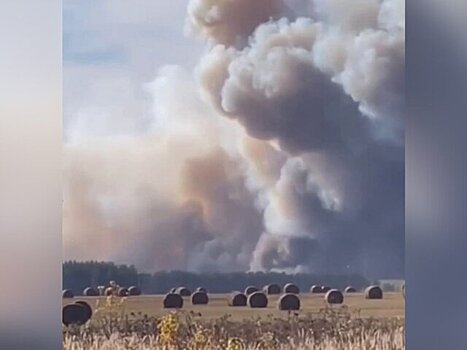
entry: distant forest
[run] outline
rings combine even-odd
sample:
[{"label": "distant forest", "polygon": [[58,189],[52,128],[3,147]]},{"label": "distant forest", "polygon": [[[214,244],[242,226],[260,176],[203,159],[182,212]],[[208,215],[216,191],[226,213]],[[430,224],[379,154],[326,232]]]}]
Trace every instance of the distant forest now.
[{"label": "distant forest", "polygon": [[368,286],[370,282],[360,275],[355,274],[343,275],[321,275],[300,273],[296,274],[290,274],[270,272],[241,272],[221,273],[215,272],[197,273],[182,271],[161,271],[153,274],[139,273],[134,266],[118,265],[111,262],[104,262],[90,261],[86,262],[68,261],[63,264],[63,289],[71,289],[77,296],[87,287],[96,287],[100,285],[107,286],[112,279],[121,286],[128,287],[134,285],[139,286],[145,294],[160,294],[167,293],[171,288],[183,285],[191,289],[201,286],[214,293],[226,293],[236,290],[242,290],[249,285],[254,285],[261,288],[265,285],[272,283],[283,285],[290,282],[297,284],[302,291],[308,291],[311,285],[326,285],[335,288],[345,288],[348,284],[358,289]]}]

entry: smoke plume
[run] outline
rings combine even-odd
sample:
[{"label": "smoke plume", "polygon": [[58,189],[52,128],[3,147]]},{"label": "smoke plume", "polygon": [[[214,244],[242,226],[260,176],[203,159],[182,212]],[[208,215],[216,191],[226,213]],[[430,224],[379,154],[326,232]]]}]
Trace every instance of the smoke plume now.
[{"label": "smoke plume", "polygon": [[404,274],[404,137],[405,3],[401,0],[359,0],[354,2],[314,0],[310,2],[270,0],[191,0],[188,6],[186,26],[187,31],[206,41],[206,50],[194,72],[186,72],[179,67],[164,67],[147,89],[154,101],[153,126],[143,134],[116,138],[94,139],[66,144],[65,151],[64,249],[68,258],[104,258],[135,264],[143,270],[184,269],[195,271],[257,270],[343,272],[349,269],[372,276]]}]

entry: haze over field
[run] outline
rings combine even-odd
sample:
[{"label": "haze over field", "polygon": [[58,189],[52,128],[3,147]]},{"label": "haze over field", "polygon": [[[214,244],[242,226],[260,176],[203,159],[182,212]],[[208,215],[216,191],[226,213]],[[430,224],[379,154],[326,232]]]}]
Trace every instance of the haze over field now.
[{"label": "haze over field", "polygon": [[341,273],[349,270],[377,277],[401,277],[404,265],[404,136],[405,2],[401,0],[355,0],[350,3],[343,0],[199,0],[164,2],[141,0],[133,2],[102,0],[85,2],[81,8],[65,1],[65,59],[64,234],[64,258],[109,260],[134,264],[141,270],[180,269],[194,271],[268,270]]}]

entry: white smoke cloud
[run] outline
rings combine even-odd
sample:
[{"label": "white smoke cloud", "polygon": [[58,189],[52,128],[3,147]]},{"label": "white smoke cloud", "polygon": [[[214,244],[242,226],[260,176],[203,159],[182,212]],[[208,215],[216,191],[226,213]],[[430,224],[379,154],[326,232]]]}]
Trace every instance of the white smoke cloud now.
[{"label": "white smoke cloud", "polygon": [[131,137],[67,145],[65,217],[65,255],[76,257],[104,257],[133,263],[144,269],[238,270],[341,271],[348,265],[375,274],[401,274],[403,267],[404,227],[404,163],[403,134],[405,33],[403,0],[359,0],[351,7],[344,1],[276,1],[191,0],[188,6],[187,29],[209,42],[193,76],[174,66],[160,70],[157,79],[146,87],[154,102],[152,127],[144,133]]},{"label": "white smoke cloud", "polygon": [[257,0],[253,1],[247,0],[191,0],[188,5],[188,15],[186,25],[186,31],[189,33],[195,33],[216,43],[231,46],[243,46],[246,42],[248,38],[258,26],[272,18],[282,17],[284,15],[285,5],[281,0]]},{"label": "white smoke cloud", "polygon": [[155,117],[153,130],[144,135],[102,139],[90,138],[87,142],[71,143],[65,146],[65,177],[66,189],[64,199],[64,240],[65,256],[76,258],[102,258],[134,262],[142,269],[209,269],[214,267],[226,270],[243,270],[248,268],[249,260],[256,241],[254,233],[260,231],[261,217],[255,208],[253,195],[246,189],[244,176],[237,160],[227,153],[231,147],[228,137],[222,137],[225,127],[231,133],[237,128],[214,116],[210,110],[203,105],[189,76],[178,67],[166,67],[160,71],[157,79],[146,88],[154,95],[155,107]]}]

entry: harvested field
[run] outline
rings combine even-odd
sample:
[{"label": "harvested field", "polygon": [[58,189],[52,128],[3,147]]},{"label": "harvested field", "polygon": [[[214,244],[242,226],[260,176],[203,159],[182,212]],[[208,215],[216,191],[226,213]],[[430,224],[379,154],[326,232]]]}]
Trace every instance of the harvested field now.
[{"label": "harvested field", "polygon": [[[128,298],[113,297],[101,301],[92,318],[85,326],[64,328],[63,350],[126,350],[130,349],[147,350],[232,350],[267,350],[405,350],[405,326],[401,293],[387,294],[387,299],[377,301],[365,299],[362,294],[347,300],[348,306],[326,307],[323,298],[301,296],[306,307],[299,312],[278,311],[274,302],[265,309],[251,309],[247,307],[230,308],[225,304],[226,295],[211,295],[214,304],[197,306],[186,304],[183,309],[175,311],[163,310],[160,305],[162,296],[152,296]],[[92,304],[97,300],[86,300]]]},{"label": "harvested field", "polygon": [[[272,295],[268,296],[268,307],[260,309],[252,309],[248,307],[228,307],[228,300],[230,294],[209,294],[209,305],[192,305],[188,297],[183,299],[186,299],[182,310],[189,311],[201,312],[204,318],[218,318],[223,316],[229,314],[233,320],[240,320],[259,316],[261,317],[271,315],[278,317],[287,317],[287,312],[277,310],[277,301],[281,295]],[[358,293],[346,294],[342,305],[336,305],[332,308],[343,308],[364,318],[370,317],[379,318],[404,317],[405,308],[404,297],[399,291],[394,293],[385,293],[384,299],[378,300],[365,299],[364,293]],[[141,313],[150,316],[159,317],[169,312],[162,307],[162,302],[164,295],[143,295],[139,296],[133,296],[125,300],[125,312],[130,313]],[[324,299],[324,294],[318,294],[304,293],[300,295],[301,305],[301,314],[316,313],[321,309],[329,307]],[[63,305],[72,303],[76,300],[86,300],[93,307],[95,307],[95,301],[100,300],[104,301],[106,297],[81,297],[70,300],[64,299]]]}]

